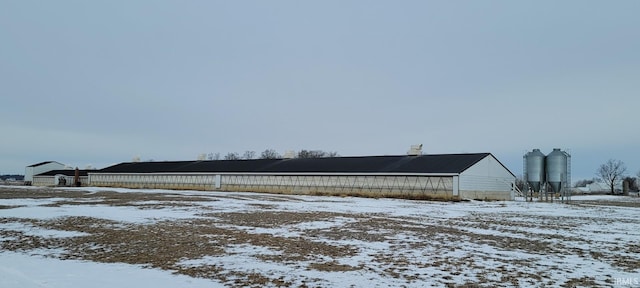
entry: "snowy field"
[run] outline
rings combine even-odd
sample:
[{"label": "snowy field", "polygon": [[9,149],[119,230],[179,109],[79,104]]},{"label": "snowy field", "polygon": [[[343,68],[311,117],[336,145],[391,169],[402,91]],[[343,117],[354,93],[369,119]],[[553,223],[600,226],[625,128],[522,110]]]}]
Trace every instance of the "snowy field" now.
[{"label": "snowy field", "polygon": [[640,287],[640,198],[620,196],[574,196],[572,204],[522,202],[465,202],[455,203],[378,199],[277,195],[270,194],[92,188],[28,188],[0,185],[0,287],[426,287]]}]

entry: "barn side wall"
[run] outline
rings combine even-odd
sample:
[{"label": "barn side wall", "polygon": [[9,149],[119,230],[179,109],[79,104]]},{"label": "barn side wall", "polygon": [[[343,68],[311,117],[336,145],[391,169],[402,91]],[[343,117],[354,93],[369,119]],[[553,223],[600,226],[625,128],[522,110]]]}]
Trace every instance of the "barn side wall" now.
[{"label": "barn side wall", "polygon": [[211,174],[190,174],[168,173],[157,174],[153,173],[147,174],[143,173],[133,174],[107,173],[89,173],[89,182],[91,186],[102,187],[132,188],[137,189],[164,189],[187,190],[213,190],[215,185],[215,175]]},{"label": "barn side wall", "polygon": [[510,191],[489,191],[467,190],[460,190],[460,198],[463,199],[486,200],[502,200],[504,201],[515,200]]},{"label": "barn side wall", "polygon": [[50,162],[52,163],[48,163],[33,167],[30,166],[25,168],[25,174],[24,181],[30,183],[31,183],[35,180],[33,180],[34,176],[43,173],[54,170],[59,170],[64,169],[65,165],[55,162]]},{"label": "barn side wall", "polygon": [[360,196],[365,197],[389,197],[413,199],[456,199],[459,197],[453,195],[453,176],[418,176],[396,175],[275,175],[253,174],[226,174],[220,175],[220,183],[215,183],[216,174],[118,174],[96,173],[90,175],[90,185],[95,186],[133,188],[166,189],[210,190],[245,192],[257,192],[289,194]]},{"label": "barn side wall", "polygon": [[32,176],[32,180],[31,185],[36,186],[55,186],[55,177],[53,176]]},{"label": "barn side wall", "polygon": [[464,199],[499,200],[515,200],[515,177],[496,159],[493,156],[489,155],[460,174],[459,181],[459,189],[460,197]]},{"label": "barn side wall", "polygon": [[[59,179],[56,183],[56,176],[33,176],[32,185],[35,186],[59,186]],[[61,186],[75,186],[73,182],[74,180],[74,176],[61,176],[58,178],[64,178],[66,184]],[[88,176],[80,176],[79,179],[81,186],[88,186]]]},{"label": "barn side wall", "polygon": [[377,197],[388,197],[412,199],[454,199],[452,177],[448,176],[441,177],[427,176],[406,176],[396,175],[392,176],[378,175],[312,175],[223,175],[221,189],[225,191],[242,191],[293,194],[329,195],[348,196]]}]

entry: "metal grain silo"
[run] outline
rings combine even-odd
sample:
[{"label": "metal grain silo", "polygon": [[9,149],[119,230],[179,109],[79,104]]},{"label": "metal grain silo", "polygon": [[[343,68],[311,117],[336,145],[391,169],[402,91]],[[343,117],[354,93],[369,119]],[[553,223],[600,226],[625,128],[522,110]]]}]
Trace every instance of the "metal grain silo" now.
[{"label": "metal grain silo", "polygon": [[564,184],[566,184],[568,171],[567,158],[568,160],[568,154],[564,152],[557,148],[554,148],[552,152],[547,155],[546,160],[546,179],[554,193],[560,192]]},{"label": "metal grain silo", "polygon": [[535,192],[539,192],[542,184],[545,182],[545,174],[544,170],[545,166],[545,155],[538,149],[533,149],[533,151],[526,154],[525,157],[526,180],[529,186]]}]

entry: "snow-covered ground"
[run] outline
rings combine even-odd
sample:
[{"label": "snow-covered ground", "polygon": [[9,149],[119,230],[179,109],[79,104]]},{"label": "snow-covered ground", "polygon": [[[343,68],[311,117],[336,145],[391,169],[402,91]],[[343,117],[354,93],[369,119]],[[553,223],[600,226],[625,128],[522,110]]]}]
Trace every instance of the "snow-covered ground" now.
[{"label": "snow-covered ground", "polygon": [[574,196],[572,204],[525,202],[465,202],[455,203],[363,198],[277,195],[270,194],[97,188],[25,189],[14,186],[0,187],[0,287],[212,287],[235,286],[275,287],[387,287],[462,286],[472,284],[490,287],[552,287],[557,286],[640,287],[640,198],[619,196]]},{"label": "snow-covered ground", "polygon": [[137,265],[101,263],[73,260],[61,260],[49,257],[39,256],[28,253],[2,252],[0,256],[0,287],[32,288],[53,287],[93,287],[97,288],[134,287],[224,287],[222,284],[205,279],[200,279],[182,275],[174,275],[158,269],[145,269]]}]

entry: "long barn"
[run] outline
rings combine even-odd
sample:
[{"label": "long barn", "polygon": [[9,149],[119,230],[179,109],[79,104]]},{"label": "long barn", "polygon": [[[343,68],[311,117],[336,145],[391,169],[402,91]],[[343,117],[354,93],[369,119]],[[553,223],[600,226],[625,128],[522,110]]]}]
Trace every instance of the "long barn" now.
[{"label": "long barn", "polygon": [[295,194],[346,195],[376,197],[396,197],[414,199],[478,199],[513,200],[515,196],[515,176],[490,153],[472,153],[470,154],[452,154],[405,156],[381,156],[279,159],[189,161],[155,162],[126,162],[88,173],[88,184],[92,186],[136,188],[169,189],[187,189],[221,191],[239,191]]}]

